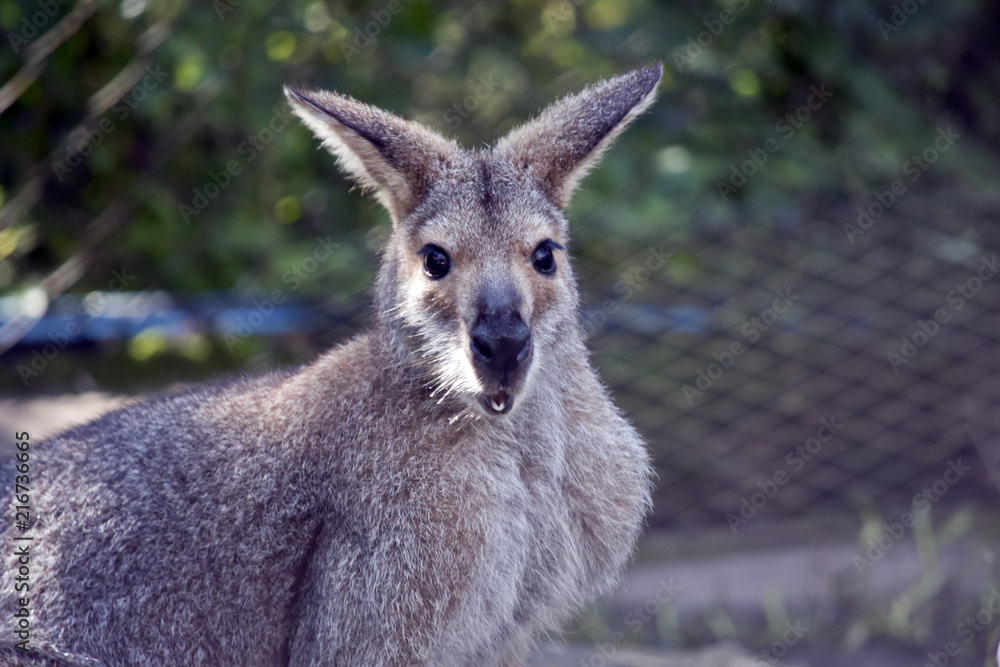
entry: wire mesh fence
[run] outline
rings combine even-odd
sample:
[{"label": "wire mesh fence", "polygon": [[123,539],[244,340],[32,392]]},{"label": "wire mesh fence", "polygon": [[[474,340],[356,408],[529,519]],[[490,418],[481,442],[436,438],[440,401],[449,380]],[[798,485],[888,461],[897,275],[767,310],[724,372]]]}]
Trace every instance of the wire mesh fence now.
[{"label": "wire mesh fence", "polygon": [[859,211],[839,210],[803,219],[790,230],[733,229],[698,236],[667,247],[687,258],[682,266],[632,270],[638,293],[628,300],[628,285],[599,289],[586,314],[597,361],[620,403],[649,438],[659,473],[656,526],[727,526],[737,532],[796,517],[852,517],[876,509],[886,518],[929,505],[995,506],[1000,475],[1000,359],[996,347],[1000,323],[1000,232],[997,209],[964,201],[957,192],[938,196],[902,199],[864,230],[857,227]]}]

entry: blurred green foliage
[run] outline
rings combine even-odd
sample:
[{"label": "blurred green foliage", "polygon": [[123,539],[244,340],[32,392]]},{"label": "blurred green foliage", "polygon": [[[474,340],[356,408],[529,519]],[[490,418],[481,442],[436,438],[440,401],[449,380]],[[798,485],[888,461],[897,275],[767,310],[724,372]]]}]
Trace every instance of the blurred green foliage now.
[{"label": "blurred green foliage", "polygon": [[[453,134],[470,147],[492,141],[554,99],[595,80],[656,59],[666,62],[661,100],[591,175],[571,207],[575,248],[585,285],[613,278],[622,264],[651,245],[678,244],[742,226],[792,236],[801,220],[821,218],[838,227],[871,192],[900,176],[902,163],[932,143],[938,128],[952,125],[962,134],[962,155],[946,154],[915,188],[958,188],[973,198],[990,198],[998,175],[998,5],[986,0],[827,3],[807,0],[745,0],[657,3],[650,0],[515,0],[469,3],[404,0],[357,2],[234,0],[97,0],[94,13],[45,60],[37,78],[0,117],[0,204],[11,204],[34,173],[42,176],[42,198],[0,232],[0,295],[29,289],[84,247],[93,219],[119,199],[131,202],[130,218],[86,255],[86,271],[71,291],[104,289],[112,269],[124,267],[137,278],[129,289],[159,288],[179,292],[229,288],[251,295],[272,289],[311,252],[317,238],[332,235],[340,249],[301,284],[300,295],[353,303],[374,278],[376,251],[387,232],[388,216],[371,200],[354,193],[307,130],[289,116],[281,89],[284,82],[334,89]],[[6,0],[0,6],[0,83],[9,81],[22,70],[31,45],[77,5],[56,0]],[[720,198],[720,184],[772,139],[779,145],[743,184]],[[153,73],[111,100],[94,96],[132,63]],[[68,135],[94,107],[97,133],[81,138]],[[817,87],[831,93],[816,109],[805,107]],[[781,126],[807,108],[808,120]],[[678,268],[693,263],[682,253],[673,259]]]}]

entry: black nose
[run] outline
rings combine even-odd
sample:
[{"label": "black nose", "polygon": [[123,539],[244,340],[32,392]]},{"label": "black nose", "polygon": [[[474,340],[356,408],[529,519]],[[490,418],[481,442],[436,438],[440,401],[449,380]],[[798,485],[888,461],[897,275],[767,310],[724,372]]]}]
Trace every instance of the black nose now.
[{"label": "black nose", "polygon": [[471,335],[471,347],[476,363],[487,368],[500,375],[505,375],[513,371],[529,357],[531,349],[530,342],[530,330],[515,311],[493,312],[481,316]]}]

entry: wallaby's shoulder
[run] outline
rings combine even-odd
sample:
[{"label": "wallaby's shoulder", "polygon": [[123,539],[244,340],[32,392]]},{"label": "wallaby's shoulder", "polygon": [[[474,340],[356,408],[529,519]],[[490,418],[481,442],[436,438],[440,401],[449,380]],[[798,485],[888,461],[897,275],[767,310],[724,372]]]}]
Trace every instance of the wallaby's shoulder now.
[{"label": "wallaby's shoulder", "polygon": [[385,364],[372,349],[371,336],[362,334],[329,350],[310,362],[297,366],[239,373],[197,384],[179,386],[160,392],[135,398],[90,421],[70,428],[46,440],[53,441],[96,441],[111,442],[110,438],[134,444],[156,440],[157,436],[169,436],[174,439],[196,437],[191,428],[199,423],[212,428],[228,425],[237,431],[245,425],[255,427],[283,415],[301,418],[312,402],[309,395],[323,394],[322,400],[327,401],[340,390],[346,395],[385,378]]},{"label": "wallaby's shoulder", "polygon": [[[231,406],[271,392],[297,373],[297,368],[286,368],[253,374],[243,373],[198,384],[177,386],[160,392],[133,398],[92,420],[72,427],[49,438],[47,443],[88,441],[103,442],[110,446],[125,446],[155,440],[160,436],[183,438],[192,435],[188,429],[194,420],[203,419],[221,406]],[[229,413],[233,421],[240,415]]]}]

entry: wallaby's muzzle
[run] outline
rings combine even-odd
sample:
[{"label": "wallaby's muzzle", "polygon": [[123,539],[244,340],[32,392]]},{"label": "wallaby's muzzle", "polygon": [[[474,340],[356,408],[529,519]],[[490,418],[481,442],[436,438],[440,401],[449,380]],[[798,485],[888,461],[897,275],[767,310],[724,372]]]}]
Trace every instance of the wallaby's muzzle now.
[{"label": "wallaby's muzzle", "polygon": [[485,391],[479,399],[489,414],[502,414],[508,412],[513,406],[514,396],[523,383],[532,355],[531,333],[511,299],[500,303],[487,297],[481,304],[479,318],[470,333],[470,346],[473,363]]}]

